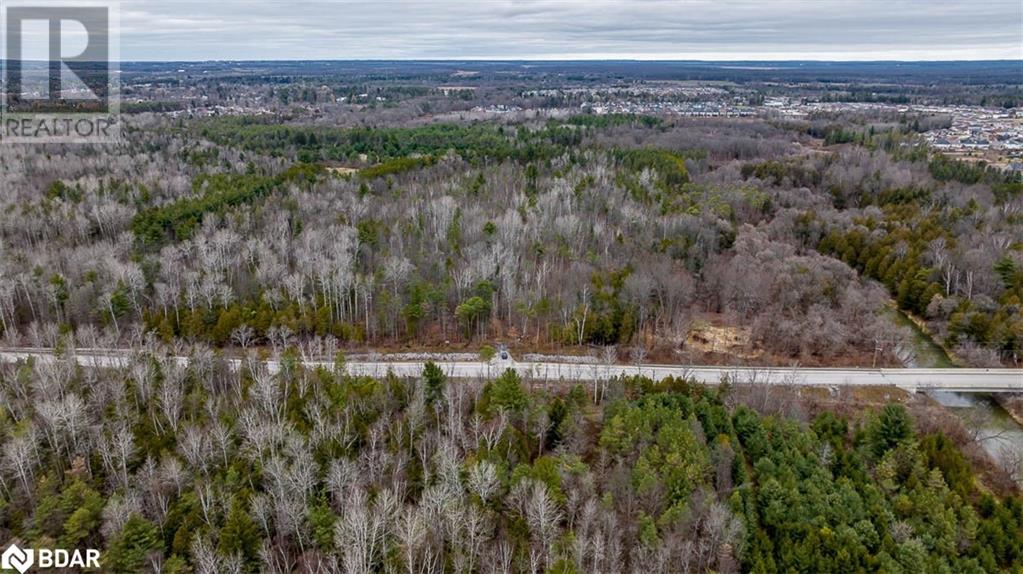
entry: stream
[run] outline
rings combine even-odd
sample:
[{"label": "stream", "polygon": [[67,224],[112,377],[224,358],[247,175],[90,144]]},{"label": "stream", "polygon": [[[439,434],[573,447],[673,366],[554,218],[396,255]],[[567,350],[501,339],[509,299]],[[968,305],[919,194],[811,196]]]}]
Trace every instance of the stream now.
[{"label": "stream", "polygon": [[[997,465],[1004,466],[1009,462],[1023,457],[1023,427],[1013,419],[989,393],[970,393],[947,391],[928,391],[927,395],[959,417],[966,428]],[[885,310],[897,325],[906,329],[910,335],[908,341],[911,352],[906,365],[914,367],[945,368],[955,367],[952,360],[941,346],[911,318],[892,305]],[[1016,480],[1023,480],[1021,469],[1016,472]]]},{"label": "stream", "polygon": [[977,436],[979,443],[994,461],[1000,465],[1023,453],[1023,429],[994,399],[989,393],[966,393],[947,391],[929,391],[928,396],[957,415],[969,431]]}]

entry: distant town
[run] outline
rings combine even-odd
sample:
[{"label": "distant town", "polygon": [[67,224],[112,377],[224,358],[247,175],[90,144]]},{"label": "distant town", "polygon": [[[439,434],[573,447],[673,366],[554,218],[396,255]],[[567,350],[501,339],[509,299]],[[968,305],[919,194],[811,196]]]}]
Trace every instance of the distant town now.
[{"label": "distant town", "polygon": [[[759,98],[749,93],[737,95],[728,90],[711,86],[693,86],[673,89],[663,88],[650,90],[628,89],[596,91],[592,90],[539,90],[526,95],[547,97],[586,93],[595,100],[582,103],[573,113],[581,111],[597,114],[643,114],[691,117],[751,117],[804,119],[823,114],[861,113],[880,114],[889,113],[904,116],[927,116],[938,118],[937,128],[922,130],[922,137],[933,149],[965,160],[984,161],[999,168],[1023,173],[1023,113],[1016,109],[995,108],[973,105],[943,105],[813,101],[806,98],[781,96]],[[499,112],[512,110],[492,107],[486,111]]]},{"label": "distant town", "polygon": [[[909,124],[932,149],[966,161],[985,163],[1002,170],[1023,173],[1023,113],[1013,105],[940,104],[925,96],[918,101],[856,101],[861,100],[885,100],[885,93],[852,93],[812,84],[740,84],[718,81],[641,81],[620,85],[574,86],[570,81],[556,87],[515,90],[513,86],[490,85],[475,72],[455,72],[449,77],[462,83],[431,86],[377,85],[371,89],[363,85],[294,84],[286,90],[255,91],[238,85],[211,94],[190,70],[170,70],[171,75],[184,75],[190,79],[177,85],[162,82],[128,83],[126,105],[152,106],[155,99],[171,104],[154,110],[174,117],[267,116],[276,114],[331,117],[340,112],[365,112],[379,108],[398,108],[410,102],[427,101],[426,116],[438,121],[541,118],[562,118],[581,113],[594,115],[627,114],[690,118],[760,118],[768,120],[812,121],[852,114],[867,118],[890,117]],[[479,85],[465,84],[465,80],[481,81]]]}]

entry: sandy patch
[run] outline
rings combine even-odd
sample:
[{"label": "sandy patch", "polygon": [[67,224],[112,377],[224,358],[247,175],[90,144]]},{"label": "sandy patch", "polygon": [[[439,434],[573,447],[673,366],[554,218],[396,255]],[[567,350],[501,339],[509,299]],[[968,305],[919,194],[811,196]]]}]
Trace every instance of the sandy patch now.
[{"label": "sandy patch", "polygon": [[725,353],[747,358],[753,358],[760,355],[762,351],[751,351],[751,329],[747,327],[719,326],[703,322],[695,322],[686,342],[687,347],[706,353]]}]

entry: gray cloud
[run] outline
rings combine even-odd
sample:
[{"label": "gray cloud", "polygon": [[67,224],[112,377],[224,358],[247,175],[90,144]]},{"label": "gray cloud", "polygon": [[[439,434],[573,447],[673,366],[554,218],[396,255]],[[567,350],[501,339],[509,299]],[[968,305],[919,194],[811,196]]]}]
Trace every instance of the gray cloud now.
[{"label": "gray cloud", "polygon": [[121,55],[124,60],[292,59],[824,59],[847,60],[880,59],[927,60],[948,59],[1023,59],[1023,4],[1018,0],[985,0],[979,3],[948,0],[531,0],[422,1],[382,0],[121,0]]}]

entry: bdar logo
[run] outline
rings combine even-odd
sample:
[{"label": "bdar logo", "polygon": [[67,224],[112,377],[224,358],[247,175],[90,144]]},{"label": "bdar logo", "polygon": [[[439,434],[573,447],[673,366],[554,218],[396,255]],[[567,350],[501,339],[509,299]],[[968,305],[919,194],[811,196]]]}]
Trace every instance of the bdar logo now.
[{"label": "bdar logo", "polygon": [[33,550],[29,549],[22,549],[15,544],[11,544],[0,556],[0,567],[6,570],[16,570],[23,574],[33,565],[34,559]]},{"label": "bdar logo", "polygon": [[23,574],[34,566],[41,569],[91,568],[100,569],[100,551],[96,549],[57,549],[49,548],[23,549],[13,542],[0,556],[0,570],[15,570]]}]

